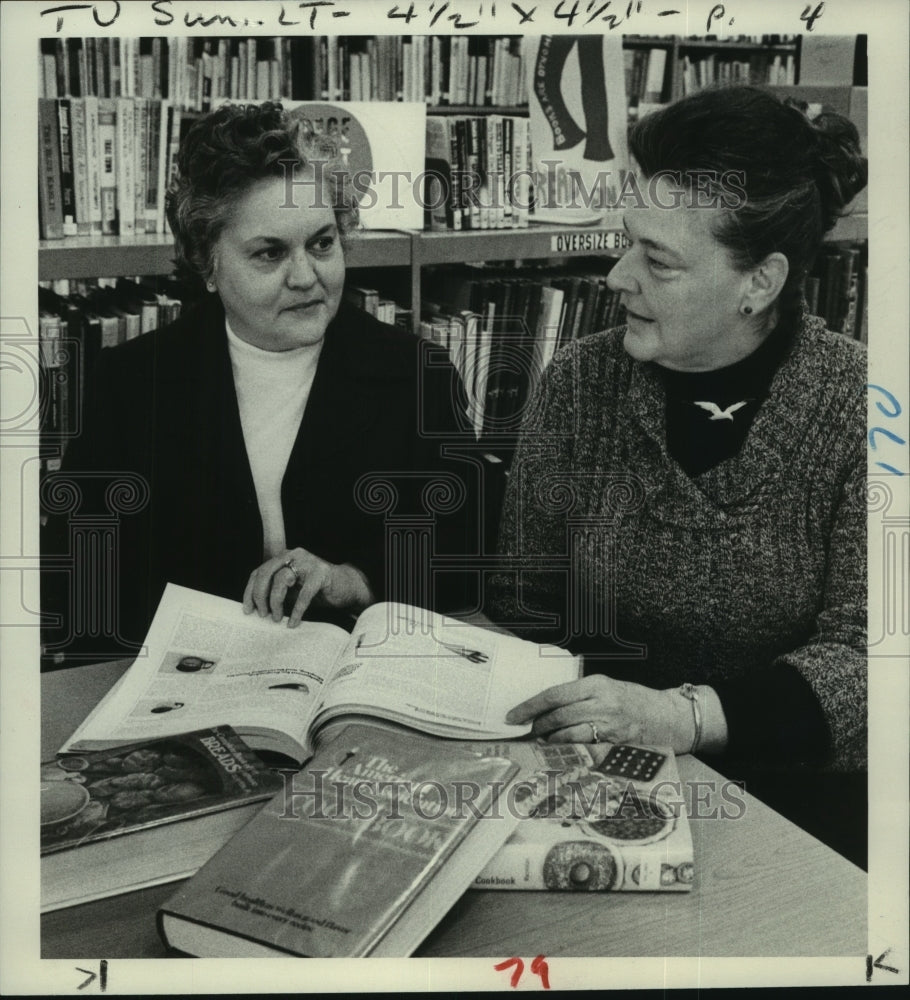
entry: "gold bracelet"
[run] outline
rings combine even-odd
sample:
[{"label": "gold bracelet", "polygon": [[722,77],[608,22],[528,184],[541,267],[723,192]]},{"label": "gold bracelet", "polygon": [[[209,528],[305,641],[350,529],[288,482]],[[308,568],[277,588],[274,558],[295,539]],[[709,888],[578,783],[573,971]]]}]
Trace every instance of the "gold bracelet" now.
[{"label": "gold bracelet", "polygon": [[679,693],[691,702],[693,712],[695,728],[695,735],[691,746],[688,752],[693,755],[697,750],[700,744],[702,736],[702,717],[701,713],[699,693],[696,687],[690,683],[684,683],[679,689]]}]

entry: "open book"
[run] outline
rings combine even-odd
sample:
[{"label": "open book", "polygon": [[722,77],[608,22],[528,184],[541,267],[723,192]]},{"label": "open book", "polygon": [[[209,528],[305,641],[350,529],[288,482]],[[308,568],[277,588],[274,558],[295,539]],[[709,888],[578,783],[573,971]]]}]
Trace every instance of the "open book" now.
[{"label": "open book", "polygon": [[336,625],[303,622],[294,630],[256,614],[244,615],[240,603],[168,584],[146,638],[145,655],[139,657],[61,749],[62,753],[88,751],[220,725],[230,725],[253,749],[281,754],[301,763],[313,755],[317,730],[330,719],[354,715],[387,719],[442,737],[489,740],[524,736],[531,726],[504,723],[507,710],[542,690],[580,677],[580,659],[557,647],[540,645],[402,604],[376,603],[359,616],[350,635]]}]

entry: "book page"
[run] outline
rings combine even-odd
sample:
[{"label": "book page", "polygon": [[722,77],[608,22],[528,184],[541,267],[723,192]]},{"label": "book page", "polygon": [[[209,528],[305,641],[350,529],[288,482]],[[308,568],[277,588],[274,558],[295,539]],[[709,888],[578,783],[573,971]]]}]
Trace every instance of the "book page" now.
[{"label": "book page", "polygon": [[358,709],[371,714],[387,714],[432,732],[521,737],[530,731],[529,725],[508,725],[503,721],[508,710],[543,689],[578,677],[578,660],[566,651],[521,640],[416,608],[398,604],[376,604],[360,616],[327,691],[322,718],[341,709]]},{"label": "book page", "polygon": [[279,730],[304,745],[307,725],[321,699],[324,683],[346,635],[339,627],[322,623],[303,623],[292,631],[270,619],[242,613],[241,604],[170,584],[166,590],[146,639],[147,658],[137,660],[109,697],[104,700],[62,749],[86,748],[85,743],[96,744],[142,739],[228,723],[236,728]]}]

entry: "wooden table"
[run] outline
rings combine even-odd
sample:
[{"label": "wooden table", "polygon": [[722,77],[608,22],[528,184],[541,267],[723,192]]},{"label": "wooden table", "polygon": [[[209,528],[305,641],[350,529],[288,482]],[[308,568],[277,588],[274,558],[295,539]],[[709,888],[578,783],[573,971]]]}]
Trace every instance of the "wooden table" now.
[{"label": "wooden table", "polygon": [[[749,956],[865,956],[867,949],[867,874],[747,794],[741,818],[691,818],[697,873],[692,893],[637,893],[579,894],[471,891],[464,895],[416,953],[423,956],[655,956],[722,957]],[[175,890],[173,883],[45,914],[41,919],[42,958],[139,958],[166,957],[155,929],[155,910]],[[42,759],[50,758],[128,665],[128,660],[47,673],[42,676]],[[709,808],[722,805],[723,776],[695,758],[684,756],[677,760],[687,803],[699,795]]]}]

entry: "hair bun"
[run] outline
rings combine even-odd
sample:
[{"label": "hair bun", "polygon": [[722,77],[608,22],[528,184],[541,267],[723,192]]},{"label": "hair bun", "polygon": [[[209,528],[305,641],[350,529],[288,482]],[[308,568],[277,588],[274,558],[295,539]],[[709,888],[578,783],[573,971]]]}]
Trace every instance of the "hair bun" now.
[{"label": "hair bun", "polygon": [[816,181],[820,191],[826,231],[832,227],[845,208],[867,184],[868,171],[867,160],[861,151],[858,131],[854,123],[844,116],[834,112],[822,112],[810,124],[813,134],[816,163],[815,168]]}]

